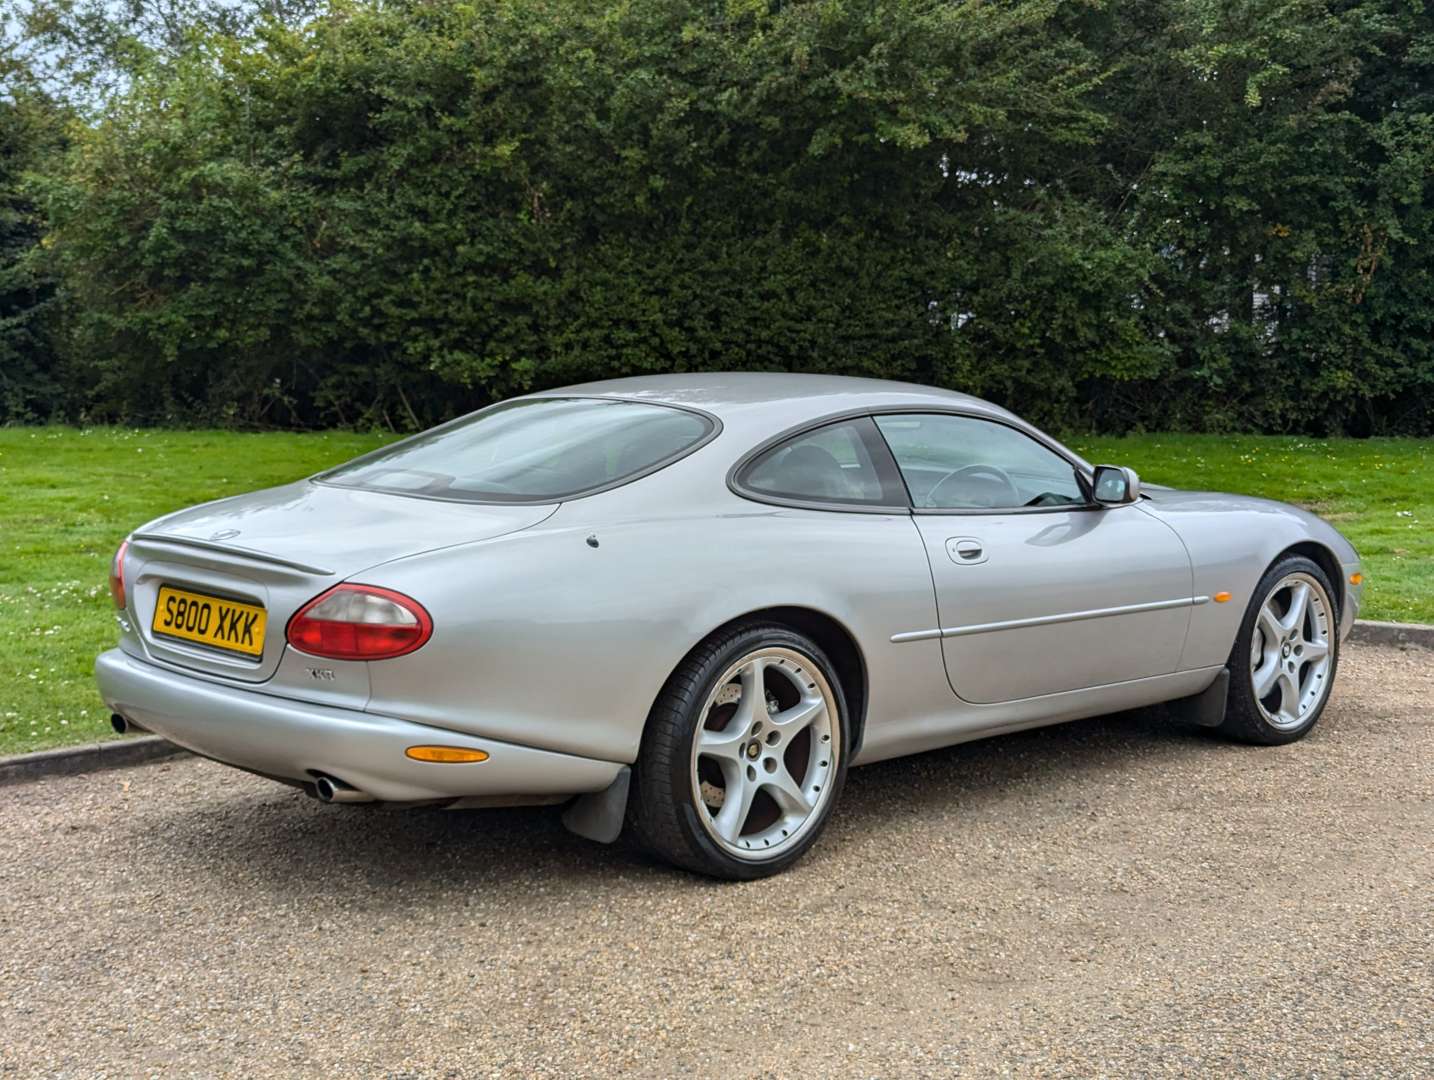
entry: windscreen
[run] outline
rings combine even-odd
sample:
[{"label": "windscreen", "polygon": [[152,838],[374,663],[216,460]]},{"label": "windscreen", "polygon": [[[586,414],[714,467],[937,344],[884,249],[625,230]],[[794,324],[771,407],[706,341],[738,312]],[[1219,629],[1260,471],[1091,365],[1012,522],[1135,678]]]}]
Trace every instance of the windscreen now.
[{"label": "windscreen", "polygon": [[347,463],[316,478],[324,483],[395,493],[472,502],[552,501],[588,493],[621,481],[673,459],[702,441],[712,430],[712,422],[700,414],[663,405],[599,399],[549,398],[518,401],[494,407]]}]

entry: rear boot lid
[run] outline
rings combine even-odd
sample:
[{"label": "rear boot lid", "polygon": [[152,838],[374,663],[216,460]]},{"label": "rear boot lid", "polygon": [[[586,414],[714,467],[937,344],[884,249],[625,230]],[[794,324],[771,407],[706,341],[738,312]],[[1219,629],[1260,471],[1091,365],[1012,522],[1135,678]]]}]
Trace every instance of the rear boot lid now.
[{"label": "rear boot lid", "polygon": [[[556,510],[556,504],[495,505],[445,502],[302,482],[185,509],[147,524],[132,536],[126,561],[126,575],[135,632],[150,658],[245,682],[261,682],[274,676],[285,653],[285,628],[292,613],[318,593],[377,564],[447,546],[493,538],[538,524]],[[190,609],[200,612],[187,629],[174,618]],[[192,635],[202,630],[210,641],[195,640]]]}]

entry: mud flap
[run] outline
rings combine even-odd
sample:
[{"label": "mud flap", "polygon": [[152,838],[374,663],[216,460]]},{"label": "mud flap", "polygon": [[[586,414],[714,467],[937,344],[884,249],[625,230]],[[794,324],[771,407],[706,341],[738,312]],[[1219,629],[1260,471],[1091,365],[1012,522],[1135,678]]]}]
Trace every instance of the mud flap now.
[{"label": "mud flap", "polygon": [[562,823],[572,832],[582,837],[602,843],[613,843],[620,835],[624,822],[631,775],[631,768],[625,765],[607,789],[579,796],[563,814]]},{"label": "mud flap", "polygon": [[1222,668],[1210,686],[1200,693],[1170,702],[1169,708],[1173,716],[1181,721],[1208,728],[1219,727],[1224,721],[1228,697],[1230,673],[1228,667]]}]

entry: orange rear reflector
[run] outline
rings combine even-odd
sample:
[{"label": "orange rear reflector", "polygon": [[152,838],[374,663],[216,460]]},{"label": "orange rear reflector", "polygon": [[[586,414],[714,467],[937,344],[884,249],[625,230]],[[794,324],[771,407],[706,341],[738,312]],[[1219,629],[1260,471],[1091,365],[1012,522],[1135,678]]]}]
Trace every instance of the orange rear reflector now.
[{"label": "orange rear reflector", "polygon": [[1214,594],[1213,598],[1216,603],[1223,603],[1229,601],[1231,598],[1231,594],[1227,591],[1221,591]]},{"label": "orange rear reflector", "polygon": [[473,763],[485,761],[489,758],[489,754],[482,750],[458,747],[433,745],[421,745],[408,748],[405,752],[409,758],[420,761],[442,763]]},{"label": "orange rear reflector", "polygon": [[1363,573],[1358,573],[1351,574],[1349,578],[1350,583],[1354,585],[1358,585],[1362,584],[1363,578]]}]

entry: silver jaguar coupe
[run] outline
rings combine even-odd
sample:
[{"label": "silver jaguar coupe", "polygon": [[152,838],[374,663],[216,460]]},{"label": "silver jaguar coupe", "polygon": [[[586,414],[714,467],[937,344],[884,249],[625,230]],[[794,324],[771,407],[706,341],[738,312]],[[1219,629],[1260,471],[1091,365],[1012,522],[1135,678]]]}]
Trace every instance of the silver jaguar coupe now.
[{"label": "silver jaguar coupe", "polygon": [[296,483],[176,512],[137,529],[117,551],[110,576],[122,637],[95,668],[117,730],[151,730],[201,755],[302,788],[325,802],[439,803],[462,807],[570,802],[563,819],[579,835],[611,842],[624,830],[660,857],[700,873],[741,880],[779,872],[813,845],[838,801],[848,767],[1004,732],[1168,701],[1182,717],[1252,743],[1285,744],[1311,731],[1331,693],[1341,644],[1359,609],[1362,575],[1356,551],[1334,528],[1301,509],[1261,499],[1143,487],[1132,469],[1089,463],[1007,411],[965,395],[882,381],[775,374],[656,376],[582,385],[505,401]]}]

